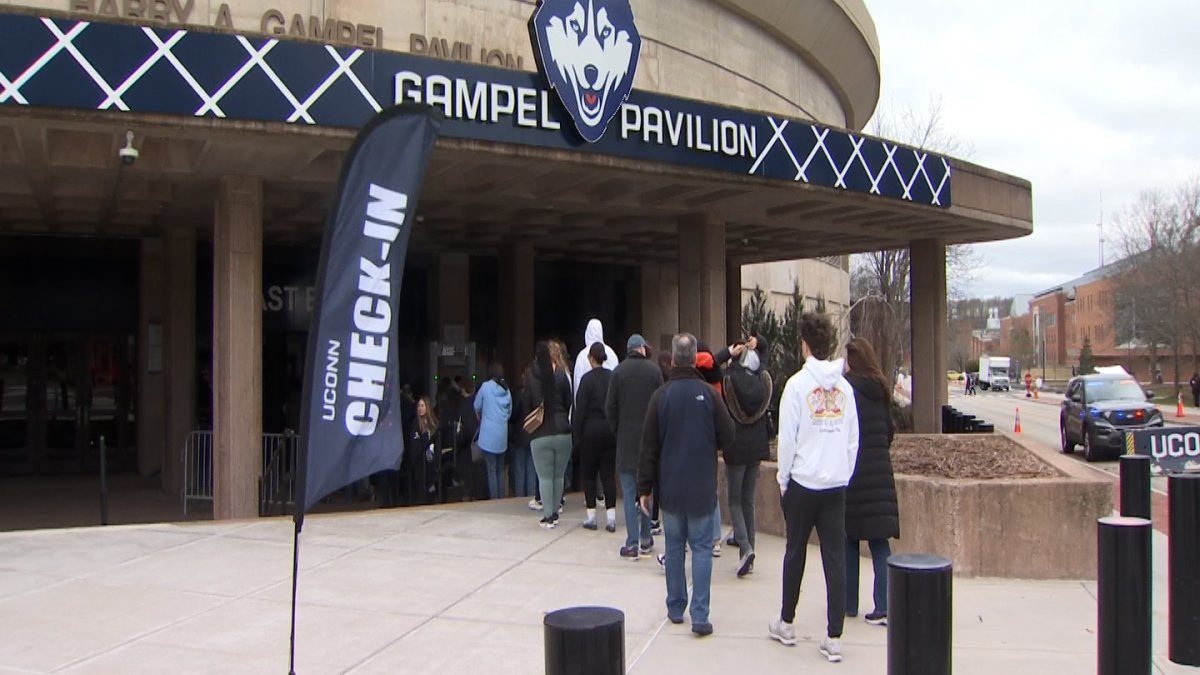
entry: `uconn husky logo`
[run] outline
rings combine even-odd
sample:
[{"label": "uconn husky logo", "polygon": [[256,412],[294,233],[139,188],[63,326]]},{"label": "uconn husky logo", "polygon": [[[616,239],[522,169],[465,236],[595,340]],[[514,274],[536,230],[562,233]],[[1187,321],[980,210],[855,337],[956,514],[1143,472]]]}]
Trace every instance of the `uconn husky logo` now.
[{"label": "uconn husky logo", "polygon": [[590,143],[602,137],[609,122],[629,94],[640,51],[641,42],[628,0],[542,0],[531,20],[531,29],[542,72],[557,92],[582,137]]}]

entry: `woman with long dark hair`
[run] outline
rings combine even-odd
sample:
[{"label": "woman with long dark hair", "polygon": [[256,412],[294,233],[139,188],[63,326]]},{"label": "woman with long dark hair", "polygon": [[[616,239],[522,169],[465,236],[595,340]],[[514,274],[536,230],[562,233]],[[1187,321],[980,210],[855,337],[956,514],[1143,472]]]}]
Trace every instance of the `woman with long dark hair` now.
[{"label": "woman with long dark hair", "polygon": [[438,419],[429,396],[423,396],[417,401],[416,414],[408,444],[408,463],[411,468],[410,479],[410,499],[412,503],[429,503],[436,494],[440,457],[438,451],[440,428]]},{"label": "woman with long dark hair", "polygon": [[874,576],[873,600],[875,609],[864,617],[868,624],[887,625],[887,560],[891,553],[889,539],[899,537],[900,531],[896,490],[890,455],[890,445],[895,431],[891,416],[891,385],[882,371],[873,347],[865,338],[856,337],[847,344],[847,379],[854,389],[859,423],[859,450],[856,467],[846,492],[845,520],[847,541],[846,566],[847,616],[856,616],[858,605],[860,541],[866,540],[872,557]]},{"label": "woman with long dark hair", "polygon": [[[557,525],[564,486],[564,475],[572,446],[569,417],[572,403],[571,383],[565,371],[555,367],[549,345],[545,340],[536,343],[534,361],[525,374],[525,392],[529,421],[522,424],[529,431],[531,451],[539,481],[543,507],[542,527],[549,529]],[[540,409],[540,422],[536,420]]]},{"label": "woman with long dark hair", "polygon": [[[597,500],[597,473],[605,495],[616,495],[615,478],[616,440],[606,416],[605,405],[613,372],[604,367],[606,353],[603,343],[595,342],[589,347],[588,360],[591,370],[581,376],[577,392],[576,408],[572,417],[572,427],[574,446],[579,448],[582,480],[585,495],[586,515],[583,525],[585,529],[596,530],[598,526],[596,518]],[[616,514],[615,505],[609,505],[605,511],[607,532],[616,532]]]}]

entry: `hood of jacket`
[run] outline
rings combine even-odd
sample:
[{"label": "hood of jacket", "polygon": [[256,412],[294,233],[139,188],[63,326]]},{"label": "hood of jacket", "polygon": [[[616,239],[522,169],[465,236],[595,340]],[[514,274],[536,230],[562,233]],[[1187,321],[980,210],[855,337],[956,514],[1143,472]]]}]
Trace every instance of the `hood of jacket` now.
[{"label": "hood of jacket", "polygon": [[865,398],[872,401],[883,402],[886,398],[886,393],[880,383],[873,378],[859,375],[846,375],[847,379],[855,390]]},{"label": "hood of jacket", "polygon": [[823,389],[829,389],[836,385],[843,374],[844,366],[844,359],[837,359],[829,361],[820,360],[810,356],[806,359],[803,369],[811,375]]},{"label": "hood of jacket", "polygon": [[585,330],[584,344],[583,351],[586,352],[593,343],[599,342],[605,345],[602,322],[598,319],[592,318],[588,323]]}]

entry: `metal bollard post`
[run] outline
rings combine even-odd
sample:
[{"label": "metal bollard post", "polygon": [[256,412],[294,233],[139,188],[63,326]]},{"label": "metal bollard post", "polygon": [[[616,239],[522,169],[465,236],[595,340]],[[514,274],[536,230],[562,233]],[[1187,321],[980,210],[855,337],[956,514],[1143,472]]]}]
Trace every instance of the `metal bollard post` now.
[{"label": "metal bollard post", "polygon": [[107,481],[106,458],[107,452],[105,436],[101,435],[99,441],[100,488],[101,506],[101,525],[105,527],[108,523],[108,490]]},{"label": "metal bollard post", "polygon": [[620,610],[604,607],[573,607],[547,613],[544,618],[545,675],[623,675],[625,671],[624,626],[624,614]]},{"label": "metal bollard post", "polygon": [[1168,653],[1170,661],[1181,665],[1200,666],[1200,475],[1177,475],[1168,478],[1169,509],[1168,577],[1169,581],[1169,646]]},{"label": "metal bollard post", "polygon": [[1152,666],[1151,661],[1151,522],[1143,518],[1107,517],[1098,520],[1098,675],[1149,675]]},{"label": "metal bollard post", "polygon": [[1120,469],[1120,512],[1121,516],[1141,518],[1152,520],[1150,480],[1150,457],[1143,455],[1131,455],[1127,454],[1121,456],[1119,461]]},{"label": "metal bollard post", "polygon": [[952,666],[951,652],[952,634],[952,561],[937,556],[918,554],[892,555],[888,561],[888,675],[950,675]]}]

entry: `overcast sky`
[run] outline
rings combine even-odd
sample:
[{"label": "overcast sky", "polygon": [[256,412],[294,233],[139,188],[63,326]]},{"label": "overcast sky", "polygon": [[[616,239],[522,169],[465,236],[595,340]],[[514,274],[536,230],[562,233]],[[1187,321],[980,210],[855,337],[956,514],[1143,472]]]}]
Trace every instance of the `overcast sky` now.
[{"label": "overcast sky", "polygon": [[[1032,181],[1034,233],[1026,238],[977,246],[987,262],[969,293],[977,297],[1037,292],[1097,267],[1101,190],[1105,231],[1112,234],[1114,218],[1144,190],[1175,186],[1200,172],[1200,5],[1196,0],[1150,0],[1144,3],[1110,0],[1011,0],[1006,2],[969,0],[867,0],[880,37],[882,88],[880,109],[925,109],[931,96],[941,98],[945,130],[974,146],[967,160]],[[1105,260],[1112,261],[1115,248],[1111,235]]]}]

